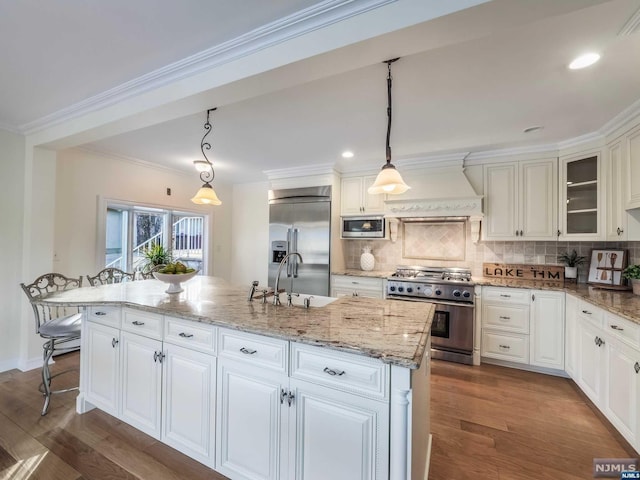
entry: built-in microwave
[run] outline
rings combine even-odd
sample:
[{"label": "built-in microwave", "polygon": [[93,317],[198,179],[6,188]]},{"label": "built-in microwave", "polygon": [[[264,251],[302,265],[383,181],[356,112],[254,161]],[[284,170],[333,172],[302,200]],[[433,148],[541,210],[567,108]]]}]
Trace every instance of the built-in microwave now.
[{"label": "built-in microwave", "polygon": [[386,231],[385,228],[385,220],[383,216],[364,216],[360,217],[341,217],[341,238],[354,239],[381,239],[385,238]]}]

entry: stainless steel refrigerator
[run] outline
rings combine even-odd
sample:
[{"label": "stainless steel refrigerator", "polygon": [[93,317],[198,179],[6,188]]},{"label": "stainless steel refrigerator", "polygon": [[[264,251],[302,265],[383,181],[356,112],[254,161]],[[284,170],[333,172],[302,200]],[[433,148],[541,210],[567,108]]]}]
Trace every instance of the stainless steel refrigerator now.
[{"label": "stainless steel refrigerator", "polygon": [[323,186],[294,189],[272,190],[269,193],[269,238],[270,239],[268,285],[273,288],[275,284],[277,272],[281,261],[288,253],[297,252],[302,256],[303,262],[299,261],[297,256],[289,257],[281,272],[279,287],[292,292],[327,296],[329,292],[330,272],[329,266],[330,252],[330,237],[331,186]]}]

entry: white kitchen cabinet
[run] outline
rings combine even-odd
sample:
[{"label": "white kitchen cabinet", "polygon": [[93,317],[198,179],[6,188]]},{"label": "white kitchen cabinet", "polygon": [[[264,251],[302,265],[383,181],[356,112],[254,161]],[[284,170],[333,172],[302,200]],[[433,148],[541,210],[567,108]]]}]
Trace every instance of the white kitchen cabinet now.
[{"label": "white kitchen cabinet", "polygon": [[566,294],[565,299],[565,370],[572,379],[576,380],[577,367],[576,362],[577,362],[578,340],[577,325],[578,303],[578,299],[570,294]]},{"label": "white kitchen cabinet", "polygon": [[289,404],[288,375],[226,358],[220,358],[218,369],[218,399],[216,439],[216,469],[221,473],[234,479],[286,479],[288,474],[287,456],[288,452],[288,413]]},{"label": "white kitchen cabinet", "polygon": [[370,195],[367,190],[375,181],[377,175],[358,177],[348,177],[342,178],[341,185],[341,216],[366,215],[380,215],[384,213],[384,205],[385,195]]},{"label": "white kitchen cabinet", "polygon": [[640,351],[631,348],[622,342],[612,338],[607,338],[605,345],[606,364],[606,384],[604,392],[604,413],[614,425],[631,444],[640,450],[640,439],[639,435],[640,423]]},{"label": "white kitchen cabinet", "polygon": [[384,289],[384,279],[380,278],[364,277],[345,275],[331,275],[331,297],[350,296],[359,296],[371,298],[384,298],[385,294]]},{"label": "white kitchen cabinet", "polygon": [[595,151],[584,154],[560,157],[560,217],[559,236],[561,240],[600,240],[604,238],[602,223],[602,199],[603,187],[601,179],[601,168],[600,151]]},{"label": "white kitchen cabinet", "polygon": [[538,366],[560,370],[564,370],[564,347],[565,321],[564,292],[558,292],[542,290],[531,290],[530,338],[530,364]]},{"label": "white kitchen cabinet", "polygon": [[295,456],[295,478],[301,480],[323,480],[382,479],[388,477],[388,455],[383,453],[388,451],[389,433],[389,407],[387,403],[365,398],[316,385],[310,382],[292,379],[289,387],[295,396],[295,407],[289,420],[295,422],[295,442],[291,454]]},{"label": "white kitchen cabinet", "polygon": [[119,417],[127,423],[155,438],[160,439],[161,429],[161,390],[163,353],[161,341],[124,331],[121,334],[121,347],[122,351],[121,368],[121,388],[122,396],[120,413]]},{"label": "white kitchen cabinet", "polygon": [[582,316],[579,316],[577,321],[578,345],[578,378],[577,383],[583,391],[597,406],[601,406],[602,384],[602,379],[604,371],[604,350],[601,342],[606,342],[602,338],[601,330],[590,321]]},{"label": "white kitchen cabinet", "polygon": [[117,417],[119,411],[120,387],[120,330],[116,328],[91,321],[86,321],[83,325],[82,339],[83,345],[81,350],[83,371],[83,390],[87,401],[104,411]]},{"label": "white kitchen cabinet", "polygon": [[640,126],[637,126],[625,135],[624,139],[626,150],[624,157],[625,163],[626,191],[626,209],[640,208]]},{"label": "white kitchen cabinet", "polygon": [[626,204],[627,200],[626,191],[626,171],[624,163],[624,142],[620,139],[607,145],[605,160],[606,186],[606,227],[605,234],[607,240],[620,241],[627,239],[627,221]]},{"label": "white kitchen cabinet", "polygon": [[551,240],[557,237],[557,167],[554,159],[536,161],[527,161],[484,166],[485,217],[483,221],[483,240]]},{"label": "white kitchen cabinet", "polygon": [[[291,376],[270,366],[263,368],[260,361],[252,362],[253,356],[248,354],[245,361],[225,356],[221,347],[218,371],[218,420],[216,450],[216,470],[234,479],[281,479],[292,478],[309,480],[330,478],[335,479],[388,479],[389,461],[389,394],[388,389],[389,367],[381,362],[338,352],[329,352],[304,345],[293,344],[293,364]],[[225,338],[224,329],[219,338]],[[232,332],[240,336],[245,334]]]},{"label": "white kitchen cabinet", "polygon": [[[216,358],[212,355],[168,343],[164,343],[162,399],[162,441],[167,444],[206,465],[213,467],[215,456],[214,445],[216,385]],[[198,331],[204,330],[196,326]]]},{"label": "white kitchen cabinet", "polygon": [[500,287],[482,287],[482,327],[481,356],[485,361],[497,363],[496,360],[510,366],[521,368],[526,365],[531,369],[543,368],[545,372],[550,371],[561,372],[564,368],[564,331],[565,325],[564,292],[560,292]]}]

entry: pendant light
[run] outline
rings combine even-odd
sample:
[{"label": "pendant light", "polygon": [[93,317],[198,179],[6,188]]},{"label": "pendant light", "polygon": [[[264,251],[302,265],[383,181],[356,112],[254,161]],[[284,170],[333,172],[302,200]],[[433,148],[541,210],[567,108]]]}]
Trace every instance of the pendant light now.
[{"label": "pendant light", "polygon": [[381,170],[372,186],[368,188],[368,194],[401,194],[405,192],[410,188],[403,180],[400,174],[391,162],[390,136],[392,116],[392,100],[391,89],[392,85],[391,64],[398,60],[399,58],[384,61],[388,67],[387,87],[388,99],[388,103],[387,112],[388,122],[386,140],[386,164],[382,166]]},{"label": "pendant light", "polygon": [[221,205],[221,202],[217,196],[211,184],[215,176],[213,165],[206,155],[205,150],[211,150],[211,144],[205,141],[207,135],[211,132],[212,126],[210,122],[210,113],[217,108],[207,109],[207,119],[204,125],[205,133],[201,141],[201,150],[205,160],[198,160],[194,161],[194,165],[200,173],[200,178],[204,183],[195,196],[191,200],[193,203],[201,205]]}]

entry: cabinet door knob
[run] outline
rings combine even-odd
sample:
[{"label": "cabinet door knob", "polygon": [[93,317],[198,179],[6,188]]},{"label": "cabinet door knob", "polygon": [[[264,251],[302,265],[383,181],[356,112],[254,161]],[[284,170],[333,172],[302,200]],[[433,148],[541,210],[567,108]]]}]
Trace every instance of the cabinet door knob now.
[{"label": "cabinet door knob", "polygon": [[635,362],[634,368],[636,373],[640,373],[640,364],[639,362]]},{"label": "cabinet door knob", "polygon": [[113,338],[112,341],[112,347],[115,348],[118,344],[119,342],[120,341],[115,338]]},{"label": "cabinet door knob", "polygon": [[619,236],[625,231],[619,227],[617,229],[617,235]]},{"label": "cabinet door knob", "polygon": [[523,230],[520,230],[520,236],[523,236]]},{"label": "cabinet door knob", "polygon": [[517,236],[519,236],[519,232],[517,229],[515,232],[516,237]]},{"label": "cabinet door knob", "polygon": [[559,237],[561,235],[561,231],[559,230],[557,230],[557,236]]}]

